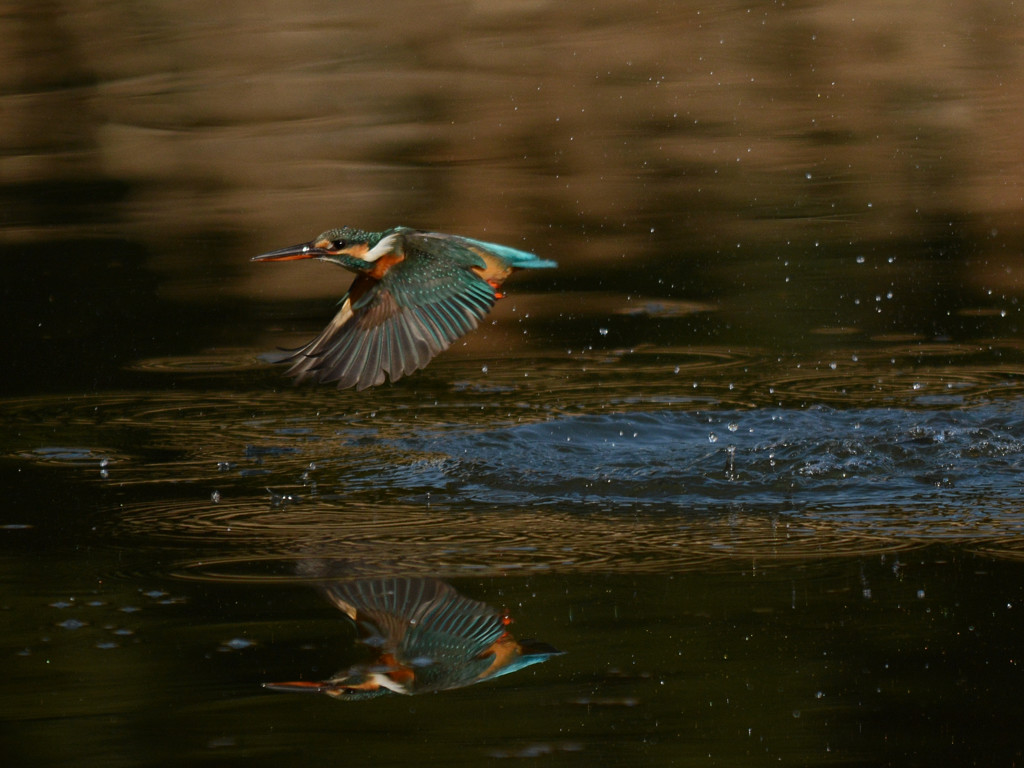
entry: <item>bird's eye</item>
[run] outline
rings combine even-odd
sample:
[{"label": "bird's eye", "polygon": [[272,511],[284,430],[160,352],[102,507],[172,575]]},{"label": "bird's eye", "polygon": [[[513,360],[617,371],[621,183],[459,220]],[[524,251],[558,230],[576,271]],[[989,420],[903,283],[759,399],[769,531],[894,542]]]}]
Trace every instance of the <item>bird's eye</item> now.
[{"label": "bird's eye", "polygon": [[346,241],[342,239],[339,239],[332,241],[331,246],[333,250],[344,250],[347,246]]}]

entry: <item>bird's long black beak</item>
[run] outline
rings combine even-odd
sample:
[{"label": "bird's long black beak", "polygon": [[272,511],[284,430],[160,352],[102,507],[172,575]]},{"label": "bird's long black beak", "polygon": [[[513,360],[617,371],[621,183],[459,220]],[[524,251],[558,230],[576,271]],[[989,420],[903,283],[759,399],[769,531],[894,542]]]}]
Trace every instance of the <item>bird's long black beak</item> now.
[{"label": "bird's long black beak", "polygon": [[283,248],[265,253],[252,257],[251,261],[283,261],[316,258],[326,255],[323,249],[315,247],[314,243],[308,242]]}]

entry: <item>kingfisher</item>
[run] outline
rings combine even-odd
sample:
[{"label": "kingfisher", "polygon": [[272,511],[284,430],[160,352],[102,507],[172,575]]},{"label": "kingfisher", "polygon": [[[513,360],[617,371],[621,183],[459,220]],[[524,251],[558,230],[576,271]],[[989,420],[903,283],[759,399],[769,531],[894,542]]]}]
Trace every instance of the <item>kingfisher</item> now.
[{"label": "kingfisher", "polygon": [[502,294],[498,288],[514,270],[557,267],[557,263],[515,248],[454,235],[423,231],[401,226],[375,233],[345,226],[324,232],[311,241],[254,256],[252,261],[285,261],[314,258],[335,264],[357,274],[342,300],[339,312],[317,337],[280,360],[291,364],[287,373],[298,381],[336,382],[339,389],[354,387],[359,390],[384,383],[386,375],[393,382],[421,368],[460,337],[475,329]]},{"label": "kingfisher", "polygon": [[531,640],[517,641],[506,628],[513,621],[506,613],[464,596],[444,581],[427,577],[390,577],[338,582],[324,588],[328,598],[356,625],[359,641],[372,649],[370,662],[355,665],[323,682],[303,681],[264,683],[266,689],[284,691],[317,692],[350,700],[371,698],[389,694],[411,695],[463,687],[512,672],[563,653],[545,643]]}]

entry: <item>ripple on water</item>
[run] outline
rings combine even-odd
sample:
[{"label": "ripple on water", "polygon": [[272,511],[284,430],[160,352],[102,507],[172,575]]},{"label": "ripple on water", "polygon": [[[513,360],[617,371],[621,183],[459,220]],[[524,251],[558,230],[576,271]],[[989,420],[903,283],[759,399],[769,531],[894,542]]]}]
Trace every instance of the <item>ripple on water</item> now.
[{"label": "ripple on water", "polygon": [[208,350],[199,355],[148,358],[136,361],[129,366],[129,370],[171,374],[219,374],[264,368],[266,364],[259,354],[250,349],[239,349],[227,348]]},{"label": "ripple on water", "polygon": [[32,450],[20,452],[19,457],[38,464],[60,466],[105,468],[126,461],[127,457],[113,450],[96,447],[74,446],[44,446]]},{"label": "ripple on water", "polygon": [[[369,560],[390,556],[429,571],[544,569],[680,569],[716,557],[771,557],[874,552],[944,535],[996,537],[1017,534],[1016,523],[1004,510],[1016,502],[1024,457],[1024,417],[1018,411],[1019,367],[978,363],[974,346],[933,345],[925,349],[904,344],[850,362],[785,377],[780,361],[766,361],[747,351],[676,348],[582,352],[531,361],[498,360],[481,376],[478,361],[464,358],[433,366],[412,380],[363,394],[311,387],[225,392],[178,390],[19,399],[3,403],[5,453],[27,462],[63,466],[109,464],[109,478],[124,490],[115,525],[138,534],[197,543],[238,543],[254,555],[288,557],[343,546]],[[911,393],[898,399],[867,393],[881,378]],[[844,408],[829,407],[829,393],[846,381]],[[770,383],[776,390],[766,402],[758,392]]]},{"label": "ripple on water", "polygon": [[669,411],[570,416],[562,415],[547,421],[477,430],[420,431],[392,443],[409,459],[419,456],[420,472],[382,470],[386,482],[396,487],[411,477],[440,496],[486,503],[521,504],[544,503],[689,510],[709,509],[724,503],[784,504],[796,507],[840,503],[955,502],[966,493],[1016,493],[1017,478],[1024,467],[1024,423],[1014,407],[995,405],[964,410],[931,412],[891,409],[841,411],[825,408],[798,410],[763,409],[728,412]]},{"label": "ripple on water", "polygon": [[417,506],[378,508],[321,502],[273,509],[252,500],[230,506],[155,504],[125,509],[117,525],[121,532],[173,538],[200,549],[209,544],[214,552],[228,543],[246,554],[186,560],[175,569],[178,576],[191,579],[240,581],[273,581],[305,579],[294,563],[311,558],[345,561],[350,575],[370,575],[381,572],[449,577],[479,574],[570,572],[680,572],[725,559],[766,565],[779,559],[872,554],[899,550],[917,544],[913,539],[878,535],[875,531],[813,515],[764,513],[747,510],[713,514],[585,514],[546,507],[530,510],[495,509],[473,512]]}]

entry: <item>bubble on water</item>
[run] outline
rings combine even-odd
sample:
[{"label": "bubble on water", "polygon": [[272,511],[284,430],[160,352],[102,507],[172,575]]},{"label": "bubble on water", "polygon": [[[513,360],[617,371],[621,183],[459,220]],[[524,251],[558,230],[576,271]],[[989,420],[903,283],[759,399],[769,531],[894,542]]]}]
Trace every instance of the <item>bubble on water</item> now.
[{"label": "bubble on water", "polygon": [[598,331],[601,336],[607,336],[609,332],[608,328],[602,327],[598,329]]},{"label": "bubble on water", "polygon": [[88,625],[87,623],[76,619],[69,619],[59,623],[56,625],[69,630],[76,630]]},{"label": "bubble on water", "polygon": [[711,432],[708,436],[708,441],[711,443],[715,443],[719,440],[718,439],[717,435],[713,432]]}]

